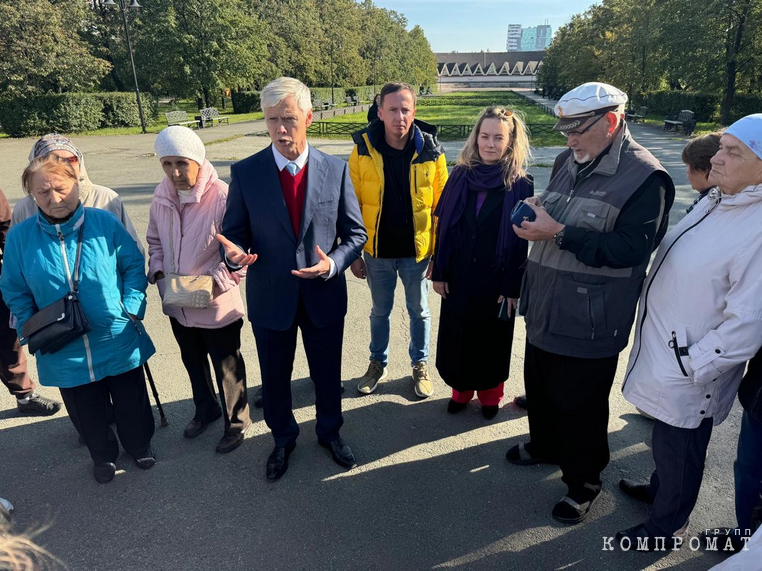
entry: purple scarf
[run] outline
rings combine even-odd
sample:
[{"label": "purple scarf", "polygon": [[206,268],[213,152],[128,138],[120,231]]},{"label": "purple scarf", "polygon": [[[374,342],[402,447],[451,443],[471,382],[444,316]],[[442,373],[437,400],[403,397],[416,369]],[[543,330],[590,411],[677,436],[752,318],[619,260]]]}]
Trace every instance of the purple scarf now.
[{"label": "purple scarf", "polygon": [[[437,219],[437,237],[435,257],[435,267],[443,270],[459,238],[457,225],[465,210],[469,192],[490,191],[501,192],[505,190],[503,165],[489,165],[479,164],[472,168],[466,168],[459,165],[454,168],[446,184],[435,212]],[[496,261],[501,268],[505,265],[510,244],[516,239],[510,223],[510,215],[516,201],[505,198],[503,205],[503,209],[496,250]],[[519,179],[510,188],[517,191],[519,184],[527,184],[526,179]]]}]

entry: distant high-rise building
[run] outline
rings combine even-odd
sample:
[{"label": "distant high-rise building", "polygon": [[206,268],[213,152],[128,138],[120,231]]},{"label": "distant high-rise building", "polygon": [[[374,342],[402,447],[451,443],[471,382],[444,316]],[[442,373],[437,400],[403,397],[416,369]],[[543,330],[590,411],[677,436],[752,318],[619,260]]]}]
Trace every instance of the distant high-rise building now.
[{"label": "distant high-rise building", "polygon": [[552,35],[551,28],[548,24],[541,25],[534,27],[522,28],[521,24],[509,24],[508,30],[506,47],[507,51],[534,51],[545,50],[550,44]]},{"label": "distant high-rise building", "polygon": [[507,51],[518,51],[520,47],[522,35],[522,28],[521,24],[509,24],[507,34],[507,40],[506,47]]}]

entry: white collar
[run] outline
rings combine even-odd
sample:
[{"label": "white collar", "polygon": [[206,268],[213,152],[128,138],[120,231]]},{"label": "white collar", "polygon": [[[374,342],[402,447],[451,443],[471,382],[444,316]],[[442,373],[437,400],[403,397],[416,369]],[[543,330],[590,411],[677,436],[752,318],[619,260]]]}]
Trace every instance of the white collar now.
[{"label": "white collar", "polygon": [[297,174],[306,165],[309,153],[309,144],[307,144],[303,152],[293,161],[292,161],[284,156],[272,145],[271,146],[274,158],[279,171],[283,170],[289,162],[294,162],[297,166]]}]

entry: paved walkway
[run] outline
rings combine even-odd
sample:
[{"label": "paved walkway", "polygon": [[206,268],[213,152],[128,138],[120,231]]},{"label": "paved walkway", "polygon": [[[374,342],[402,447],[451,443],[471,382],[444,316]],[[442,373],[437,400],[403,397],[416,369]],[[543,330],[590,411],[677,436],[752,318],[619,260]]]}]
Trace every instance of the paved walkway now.
[{"label": "paved walkway", "polygon": [[[422,402],[413,395],[407,352],[408,322],[400,287],[392,317],[390,377],[373,396],[358,397],[351,379],[363,373],[367,363],[369,296],[367,285],[349,275],[349,311],[346,321],[343,373],[346,381],[344,438],[355,448],[360,466],[349,473],[341,471],[317,445],[314,430],[314,395],[304,354],[299,348],[294,366],[294,406],[302,431],[288,474],[276,485],[264,482],[264,465],[273,443],[258,409],[253,411],[254,425],[242,448],[227,456],[215,455],[213,446],[222,434],[219,422],[193,442],[182,438],[182,430],[193,413],[189,383],[154,287],[150,289],[146,325],[158,349],[151,364],[171,425],[157,431],[153,443],[159,459],[153,470],[140,472],[125,455],[118,460],[119,473],[111,485],[97,485],[90,475],[90,461],[64,412],[47,419],[17,418],[11,396],[0,392],[0,495],[14,501],[20,528],[48,526],[39,541],[73,570],[345,570],[504,569],[618,571],[653,569],[705,570],[722,559],[720,555],[693,553],[687,549],[671,554],[603,552],[603,538],[646,519],[648,508],[624,497],[616,486],[621,477],[646,477],[652,468],[649,423],[624,401],[617,387],[612,392],[610,426],[611,462],[604,474],[604,493],[586,524],[567,527],[550,519],[550,508],[566,491],[554,466],[515,467],[503,458],[508,447],[526,439],[528,427],[525,413],[508,404],[491,423],[483,420],[476,404],[457,416],[446,414],[447,387],[435,376],[436,395]],[[152,149],[154,135],[115,137],[77,137],[94,181],[115,188],[123,197],[140,233],[144,236],[152,191],[163,175]],[[714,430],[702,493],[692,519],[692,530],[733,523],[732,468],[740,415],[737,408],[724,424]],[[0,140],[0,183],[13,202],[21,196],[18,181],[33,140]],[[231,163],[266,146],[267,138],[245,136],[208,146],[208,155],[227,181]],[[685,139],[673,140],[648,127],[634,126],[635,137],[655,152],[682,185],[679,153]],[[512,353],[512,374],[505,388],[509,399],[522,393],[524,326],[518,323]],[[262,122],[204,129],[198,133],[206,143],[262,130]],[[244,327],[243,344],[251,395],[261,381],[251,330]],[[351,147],[344,141],[313,141],[319,149],[346,157]],[[431,292],[433,366],[439,320],[439,299]],[[559,149],[538,152],[538,162],[550,161]],[[621,386],[627,350],[622,355],[615,387]],[[447,143],[447,156],[454,160],[459,144]],[[41,393],[54,397],[58,391],[43,387]],[[672,212],[676,219],[684,208],[680,203]],[[547,178],[547,167],[536,172]]]}]

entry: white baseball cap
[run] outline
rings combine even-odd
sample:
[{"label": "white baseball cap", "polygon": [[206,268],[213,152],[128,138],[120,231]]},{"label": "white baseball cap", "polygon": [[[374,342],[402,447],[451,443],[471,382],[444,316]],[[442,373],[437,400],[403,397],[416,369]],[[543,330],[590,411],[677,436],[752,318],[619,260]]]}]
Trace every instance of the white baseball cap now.
[{"label": "white baseball cap", "polygon": [[628,102],[628,97],[625,93],[613,86],[600,82],[588,82],[577,87],[563,95],[554,108],[555,114],[559,119],[554,126],[554,130],[565,131],[571,130],[582,124],[586,119],[607,113]]}]

